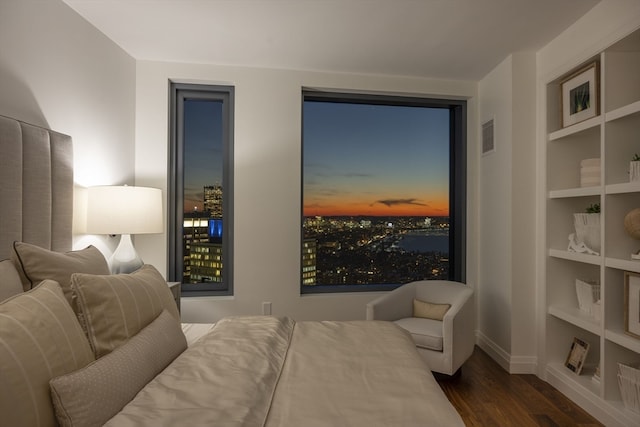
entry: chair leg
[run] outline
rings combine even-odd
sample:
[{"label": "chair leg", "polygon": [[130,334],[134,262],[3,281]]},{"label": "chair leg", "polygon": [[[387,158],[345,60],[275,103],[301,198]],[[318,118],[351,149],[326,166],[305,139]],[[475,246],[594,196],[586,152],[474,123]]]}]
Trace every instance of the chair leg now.
[{"label": "chair leg", "polygon": [[451,375],[446,374],[433,371],[432,373],[434,377],[437,381],[452,381],[456,380],[461,376],[462,368],[461,366],[460,368]]}]

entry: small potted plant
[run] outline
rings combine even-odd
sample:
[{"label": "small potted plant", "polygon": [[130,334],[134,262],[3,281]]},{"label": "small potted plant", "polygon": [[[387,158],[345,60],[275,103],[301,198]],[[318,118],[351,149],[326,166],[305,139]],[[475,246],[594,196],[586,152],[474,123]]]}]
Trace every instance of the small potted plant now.
[{"label": "small potted plant", "polygon": [[592,251],[599,254],[601,246],[600,231],[600,203],[596,203],[588,206],[583,213],[574,213],[574,225],[576,233],[576,242],[578,245],[582,244]]},{"label": "small potted plant", "polygon": [[640,181],[640,156],[636,153],[632,158],[630,162],[629,172],[629,176],[630,182],[636,182]]}]

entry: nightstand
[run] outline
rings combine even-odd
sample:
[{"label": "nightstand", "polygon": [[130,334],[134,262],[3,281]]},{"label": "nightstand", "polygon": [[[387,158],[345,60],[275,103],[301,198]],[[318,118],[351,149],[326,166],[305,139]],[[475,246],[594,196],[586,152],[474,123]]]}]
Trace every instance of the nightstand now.
[{"label": "nightstand", "polygon": [[176,303],[179,313],[180,311],[181,288],[181,282],[169,282],[167,283]]}]

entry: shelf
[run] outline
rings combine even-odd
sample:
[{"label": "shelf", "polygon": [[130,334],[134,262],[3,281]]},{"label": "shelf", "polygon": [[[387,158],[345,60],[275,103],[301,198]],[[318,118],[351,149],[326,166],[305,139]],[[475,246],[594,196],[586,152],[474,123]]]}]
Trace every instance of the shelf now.
[{"label": "shelf", "polygon": [[591,255],[583,253],[572,252],[565,250],[549,249],[548,253],[550,257],[558,258],[563,259],[596,265],[600,265],[602,257],[598,255]]},{"label": "shelf", "polygon": [[640,273],[640,260],[624,259],[606,257],[605,260],[605,266],[608,267],[626,271],[628,271]]},{"label": "shelf", "polygon": [[[546,87],[546,125],[547,132],[540,169],[545,187],[536,200],[544,207],[545,217],[541,240],[545,245],[542,253],[544,261],[542,300],[546,302],[539,312],[545,323],[542,339],[545,346],[541,357],[547,381],[586,409],[606,425],[619,427],[640,426],[640,415],[624,407],[617,381],[618,363],[640,362],[640,340],[623,332],[624,272],[640,273],[640,260],[631,259],[631,254],[640,248],[640,243],[625,233],[624,220],[630,211],[640,206],[640,182],[630,182],[630,161],[640,152],[640,28],[631,34],[580,64],[574,64],[576,70],[585,64],[597,61],[600,67],[600,115],[565,128],[559,129],[562,103],[559,85],[564,76],[548,81]],[[593,255],[568,251],[568,236],[575,231],[574,212],[581,212],[591,203],[601,203],[600,229],[601,255]],[[576,375],[563,365],[569,349],[568,343],[574,337],[586,340],[591,344],[586,363],[597,363],[601,370],[601,381],[592,381],[593,369],[584,368],[582,375]],[[575,287],[576,279],[600,282],[601,314],[597,319],[579,310]],[[601,186],[581,187],[582,178],[591,178]],[[600,170],[587,164],[584,160],[600,158]]]},{"label": "shelf", "polygon": [[640,192],[640,182],[624,182],[626,183],[610,184],[605,186],[605,194],[622,194],[629,193]]},{"label": "shelf", "polygon": [[608,403],[610,404],[614,411],[617,411],[616,419],[624,420],[624,425],[632,426],[636,426],[640,425],[640,414],[634,412],[630,410],[625,407],[622,401],[617,401],[609,400]]},{"label": "shelf", "polygon": [[559,130],[551,133],[548,136],[549,141],[554,141],[568,136],[573,135],[600,125],[602,121],[602,117],[600,115],[584,121]]},{"label": "shelf", "polygon": [[576,390],[576,388],[583,392],[591,393],[596,396],[599,396],[599,386],[597,382],[592,381],[592,377],[596,369],[585,367],[580,375],[577,375],[572,372],[561,363],[549,363],[547,366],[547,372],[565,384],[571,384]]},{"label": "shelf", "polygon": [[640,353],[640,339],[635,338],[626,334],[623,330],[611,330],[607,329],[605,332],[605,338],[608,340],[637,353]]},{"label": "shelf", "polygon": [[593,317],[585,314],[576,308],[570,307],[566,307],[550,306],[548,309],[549,314],[585,330],[595,335],[601,336],[601,327],[598,321]]},{"label": "shelf", "polygon": [[[600,195],[602,191],[602,186],[597,186],[593,187],[588,187],[572,188],[560,190],[553,190],[549,191],[549,198],[553,199],[566,198],[576,197],[595,196]],[[640,184],[637,188],[640,189]]]},{"label": "shelf", "polygon": [[619,108],[610,112],[606,113],[605,117],[605,121],[608,122],[612,121],[631,115],[635,114],[640,113],[640,101],[638,101],[633,103]]}]

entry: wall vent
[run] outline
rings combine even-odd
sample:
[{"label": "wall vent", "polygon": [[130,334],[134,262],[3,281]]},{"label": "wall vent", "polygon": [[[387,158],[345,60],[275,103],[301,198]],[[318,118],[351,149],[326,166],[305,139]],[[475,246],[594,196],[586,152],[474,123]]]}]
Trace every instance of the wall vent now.
[{"label": "wall vent", "polygon": [[482,155],[487,154],[495,151],[494,125],[494,119],[490,119],[490,120],[482,124]]}]

